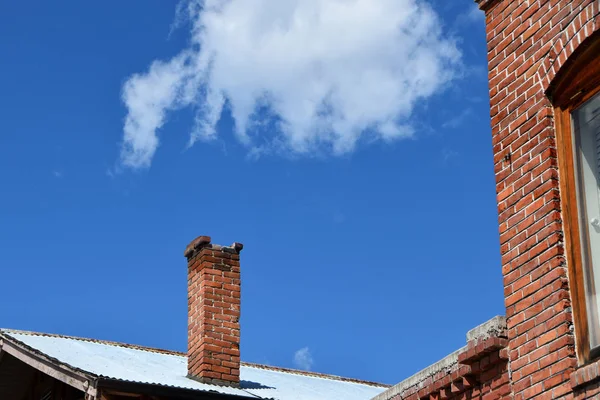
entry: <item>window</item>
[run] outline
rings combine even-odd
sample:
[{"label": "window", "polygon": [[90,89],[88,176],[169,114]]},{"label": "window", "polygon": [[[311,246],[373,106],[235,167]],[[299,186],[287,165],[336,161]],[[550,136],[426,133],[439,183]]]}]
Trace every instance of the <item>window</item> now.
[{"label": "window", "polygon": [[598,316],[600,309],[600,174],[600,94],[596,94],[593,98],[577,109],[572,112],[572,121],[575,144],[575,160],[578,192],[577,194],[579,211],[582,258],[586,296],[588,324],[591,328],[589,333],[590,349],[600,348],[600,333]]},{"label": "window", "polygon": [[576,349],[580,363],[585,363],[600,356],[600,37],[596,35],[584,43],[564,66],[550,92],[555,107],[556,129],[561,195],[561,203],[565,236],[565,247],[569,270],[569,277],[575,324]]}]

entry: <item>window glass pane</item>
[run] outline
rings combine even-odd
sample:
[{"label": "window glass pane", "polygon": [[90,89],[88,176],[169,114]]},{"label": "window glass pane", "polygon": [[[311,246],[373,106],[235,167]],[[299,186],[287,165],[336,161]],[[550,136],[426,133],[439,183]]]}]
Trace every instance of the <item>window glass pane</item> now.
[{"label": "window glass pane", "polygon": [[584,268],[585,274],[584,279],[586,288],[588,316],[590,331],[590,345],[592,349],[600,346],[600,325],[599,321],[600,307],[600,95],[598,95],[573,112],[573,119],[576,143],[576,159],[578,171],[578,194],[580,214],[580,221]]}]

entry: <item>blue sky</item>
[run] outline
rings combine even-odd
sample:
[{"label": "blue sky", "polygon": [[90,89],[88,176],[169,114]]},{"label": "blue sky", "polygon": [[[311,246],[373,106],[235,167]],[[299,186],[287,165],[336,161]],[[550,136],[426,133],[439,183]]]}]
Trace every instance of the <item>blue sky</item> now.
[{"label": "blue sky", "polygon": [[261,7],[263,0],[208,1],[204,10],[164,0],[86,2],[67,0],[60,2],[3,2],[0,6],[0,190],[0,257],[4,299],[0,304],[0,326],[113,340],[180,350],[186,349],[186,264],[182,250],[197,235],[210,234],[216,243],[242,242],[242,358],[247,361],[313,370],[394,384],[465,344],[466,330],[504,312],[488,104],[484,20],[471,1],[372,0],[366,13],[363,1],[349,0],[340,12],[338,0],[282,1],[280,10]]}]

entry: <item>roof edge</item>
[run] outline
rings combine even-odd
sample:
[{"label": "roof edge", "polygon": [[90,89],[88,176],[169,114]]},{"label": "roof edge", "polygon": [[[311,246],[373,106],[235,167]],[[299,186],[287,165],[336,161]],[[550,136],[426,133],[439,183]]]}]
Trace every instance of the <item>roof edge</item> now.
[{"label": "roof edge", "polygon": [[[154,396],[174,397],[185,399],[198,399],[199,393],[201,393],[201,398],[206,400],[237,399],[251,399],[258,400],[263,398],[240,388],[246,395],[224,393],[208,390],[199,392],[198,390],[152,383],[121,380],[116,378],[99,377],[97,387],[103,391],[107,390],[109,394],[113,391],[121,392],[127,392],[133,394],[143,394],[150,393]],[[213,385],[216,387],[219,385]]]},{"label": "roof edge", "polygon": [[[69,335],[53,334],[19,330],[7,329],[0,329],[0,336],[4,333],[10,335],[11,333],[24,335],[48,337],[68,339],[119,347],[168,355],[187,357],[187,353],[145,346],[105,340],[78,337]],[[346,377],[322,373],[279,367],[262,364],[246,362],[241,361],[241,365],[244,366],[279,372],[320,378],[334,380],[384,388],[390,388],[392,385]]]},{"label": "roof edge", "polygon": [[389,388],[393,385],[386,384],[370,381],[357,379],[322,373],[294,369],[281,367],[272,366],[247,362],[240,363],[245,366],[263,369],[272,371],[295,374],[300,375],[340,381],[365,385],[384,388]]},{"label": "roof edge", "polygon": [[31,331],[8,329],[0,329],[0,334],[4,333],[11,334],[11,333],[16,334],[35,336],[49,337],[75,340],[93,343],[101,344],[131,349],[151,352],[170,355],[187,356],[186,353],[170,350],[156,348],[148,346],[138,345],[106,340],[97,339],[80,337],[60,334],[54,334]]}]

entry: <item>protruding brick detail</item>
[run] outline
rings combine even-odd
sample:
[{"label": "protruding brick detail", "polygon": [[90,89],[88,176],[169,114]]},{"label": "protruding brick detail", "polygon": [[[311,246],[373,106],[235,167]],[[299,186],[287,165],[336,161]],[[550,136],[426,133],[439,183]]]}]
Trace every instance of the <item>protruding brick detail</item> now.
[{"label": "protruding brick detail", "polygon": [[493,337],[475,340],[469,342],[466,349],[458,355],[458,361],[460,364],[471,365],[480,360],[491,353],[498,352],[498,351],[507,347],[508,342],[507,338]]},{"label": "protruding brick detail", "polygon": [[590,384],[599,380],[600,380],[600,362],[597,361],[581,368],[572,373],[570,377],[571,387],[575,390],[579,391],[580,389],[584,391],[589,388]]},{"label": "protruding brick detail", "polygon": [[232,386],[239,386],[240,358],[240,271],[239,254],[243,247],[239,242],[227,247],[211,244],[210,236],[200,236],[189,244],[184,253],[188,261],[188,376],[201,382]]}]

